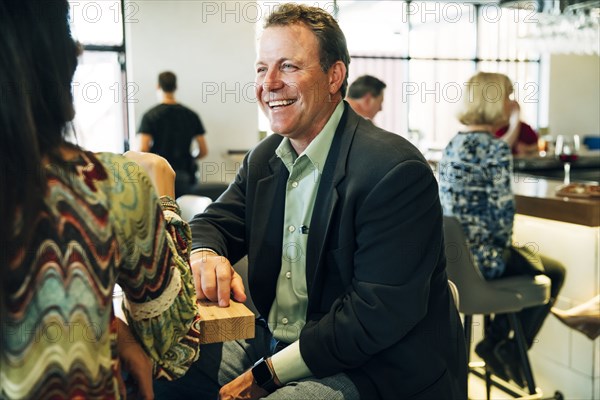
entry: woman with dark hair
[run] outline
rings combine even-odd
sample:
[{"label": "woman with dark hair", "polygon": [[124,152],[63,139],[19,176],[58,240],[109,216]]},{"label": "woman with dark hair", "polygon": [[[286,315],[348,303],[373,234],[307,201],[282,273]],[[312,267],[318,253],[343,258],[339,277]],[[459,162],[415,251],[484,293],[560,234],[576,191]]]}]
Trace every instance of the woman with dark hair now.
[{"label": "woman with dark hair", "polygon": [[[149,154],[127,153],[130,158],[108,153],[94,154],[66,141],[65,136],[74,114],[70,84],[77,64],[78,48],[70,36],[67,1],[14,0],[0,2],[0,171],[0,377],[0,398],[83,398],[106,399],[123,397],[125,388],[120,377],[119,356],[143,386],[139,389],[147,398],[152,395],[150,375],[171,379],[181,376],[198,356],[198,314],[194,287],[189,269],[188,245],[191,234],[172,198],[174,191],[174,172],[163,158]],[[124,310],[128,325],[115,318],[111,296],[116,282],[125,292]]]},{"label": "woman with dark hair", "polygon": [[[550,301],[546,305],[527,308],[518,314],[528,346],[532,346],[535,338],[556,299],[565,279],[565,269],[560,263],[522,248],[516,248],[511,245],[513,223],[515,211],[514,198],[511,187],[512,165],[511,150],[506,142],[494,137],[497,128],[507,123],[512,127],[518,123],[518,111],[509,97],[512,92],[512,84],[504,74],[480,72],[469,79],[458,118],[465,128],[451,139],[444,151],[440,166],[440,198],[445,215],[455,216],[460,222],[465,232],[473,258],[485,279],[489,280],[514,275],[532,275],[544,274],[551,279]],[[506,380],[511,379],[523,387],[525,383],[522,369],[519,364],[515,340],[509,338],[511,329],[506,314],[495,315],[485,334],[485,339],[475,347],[475,352],[483,359],[494,374]]]}]

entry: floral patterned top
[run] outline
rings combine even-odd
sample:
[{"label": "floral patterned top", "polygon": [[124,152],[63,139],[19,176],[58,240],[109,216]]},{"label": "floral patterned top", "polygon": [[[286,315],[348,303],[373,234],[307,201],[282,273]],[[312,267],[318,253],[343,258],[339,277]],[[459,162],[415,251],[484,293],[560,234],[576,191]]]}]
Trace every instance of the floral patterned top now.
[{"label": "floral patterned top", "polygon": [[46,169],[48,186],[44,208],[31,228],[17,225],[15,229],[31,229],[35,232],[30,246],[20,250],[9,266],[11,270],[7,302],[3,308],[0,341],[0,399],[116,399],[124,396],[119,390],[120,379],[112,296],[117,282],[125,293],[123,311],[134,334],[154,362],[154,376],[170,379],[181,376],[199,355],[199,320],[194,286],[189,263],[190,228],[179,216],[179,209],[174,201],[158,201],[149,177],[134,163],[121,156],[107,153],[97,154],[85,152],[65,168],[49,165]]},{"label": "floral patterned top", "polygon": [[514,198],[511,187],[512,159],[510,148],[506,143],[495,138],[487,132],[460,132],[449,143],[445,149],[440,164],[440,174],[439,178],[440,198],[445,215],[454,216],[461,222],[476,263],[486,280],[496,278],[504,274],[505,266],[502,253],[511,243],[513,220],[515,211]]}]

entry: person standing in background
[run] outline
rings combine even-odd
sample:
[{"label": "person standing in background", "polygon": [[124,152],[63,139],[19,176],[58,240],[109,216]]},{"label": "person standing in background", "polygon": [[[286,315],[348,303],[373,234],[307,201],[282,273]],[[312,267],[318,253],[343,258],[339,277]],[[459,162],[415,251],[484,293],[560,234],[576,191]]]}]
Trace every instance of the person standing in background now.
[{"label": "person standing in background", "polygon": [[[140,137],[140,150],[144,152],[152,152],[165,158],[171,165],[176,172],[175,193],[176,197],[190,193],[192,186],[196,184],[196,174],[197,166],[195,160],[203,158],[209,153],[205,139],[205,130],[198,114],[176,101],[175,94],[177,87],[177,79],[174,73],[168,71],[158,74],[158,87],[161,97],[161,103],[144,113],[138,133]],[[194,139],[199,147],[199,154],[194,158],[190,152],[190,145]]]},{"label": "person standing in background", "polygon": [[382,110],[382,104],[384,100],[384,90],[387,86],[384,82],[373,76],[367,75],[363,75],[355,80],[349,87],[348,92],[347,101],[356,113],[368,119],[373,120],[378,112]]}]

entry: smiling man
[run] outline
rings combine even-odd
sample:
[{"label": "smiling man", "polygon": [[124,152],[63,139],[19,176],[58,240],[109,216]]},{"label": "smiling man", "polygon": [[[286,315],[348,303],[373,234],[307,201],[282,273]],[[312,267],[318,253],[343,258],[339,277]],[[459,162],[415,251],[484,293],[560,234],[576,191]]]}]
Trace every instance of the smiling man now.
[{"label": "smiling man", "polygon": [[231,265],[247,254],[250,293],[259,312],[255,339],[203,346],[199,360],[180,381],[155,386],[158,398],[214,398],[218,391],[221,399],[466,399],[466,353],[461,323],[448,288],[442,233],[442,216],[436,181],[427,163],[416,148],[399,136],[382,130],[357,115],[343,99],[346,91],[349,57],[344,36],[335,20],[322,9],[286,3],[269,16],[259,42],[256,67],[257,99],[275,132],[247,154],[237,177],[222,196],[191,222],[193,237],[192,266],[198,297],[211,299],[226,307],[231,299],[245,301],[244,285]]}]

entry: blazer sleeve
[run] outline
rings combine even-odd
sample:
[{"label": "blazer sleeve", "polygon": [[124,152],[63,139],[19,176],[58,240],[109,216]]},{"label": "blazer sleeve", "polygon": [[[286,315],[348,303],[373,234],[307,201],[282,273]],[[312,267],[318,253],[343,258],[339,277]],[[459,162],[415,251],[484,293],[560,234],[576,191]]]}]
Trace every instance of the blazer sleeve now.
[{"label": "blazer sleeve", "polygon": [[211,248],[219,254],[227,258],[233,263],[245,255],[246,223],[245,217],[246,209],[246,189],[248,172],[249,168],[248,155],[246,155],[234,181],[229,186],[218,201],[209,205],[204,213],[198,214],[190,221],[190,225],[192,233],[192,250],[199,248]]},{"label": "blazer sleeve", "polygon": [[424,161],[408,160],[396,165],[373,187],[355,213],[356,245],[352,253],[346,255],[348,263],[353,263],[352,285],[346,293],[335,301],[328,313],[319,320],[308,322],[300,334],[300,350],[304,360],[316,377],[324,377],[349,369],[357,368],[380,352],[398,342],[422,320],[427,312],[431,276],[443,257],[442,214],[439,201],[437,183],[429,166]]}]

